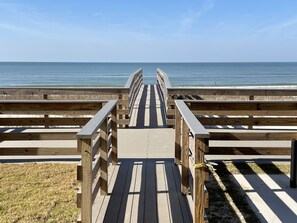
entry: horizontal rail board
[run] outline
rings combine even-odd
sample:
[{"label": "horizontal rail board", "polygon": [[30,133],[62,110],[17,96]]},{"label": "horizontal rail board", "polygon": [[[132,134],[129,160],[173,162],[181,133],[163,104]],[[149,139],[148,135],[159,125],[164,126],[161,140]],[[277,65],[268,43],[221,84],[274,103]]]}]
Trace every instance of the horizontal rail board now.
[{"label": "horizontal rail board", "polygon": [[0,125],[5,126],[38,126],[48,124],[46,125],[53,126],[68,126],[66,125],[73,126],[82,126],[86,124],[91,118],[68,118],[64,117],[58,118],[31,118],[25,117],[27,118],[0,118]]},{"label": "horizontal rail board", "polygon": [[210,101],[198,100],[200,101],[185,100],[185,102],[189,107],[192,110],[202,110],[206,111],[215,110],[221,111],[226,110],[230,111],[234,110],[249,111],[255,111],[259,110],[266,111],[279,111],[292,110],[297,112],[297,102],[293,101]]},{"label": "horizontal rail board", "polygon": [[260,96],[297,96],[297,89],[272,89],[274,88],[266,89],[254,87],[252,88],[202,88],[198,87],[192,88],[172,87],[173,88],[168,88],[169,93],[171,96],[178,95],[224,95],[243,96],[247,96],[251,95]]},{"label": "horizontal rail board", "polygon": [[91,120],[85,125],[77,135],[77,139],[78,138],[84,139],[91,138],[94,133],[100,128],[100,126],[105,119],[106,119],[108,114],[114,109],[117,104],[117,100],[110,100]]},{"label": "horizontal rail board", "polygon": [[233,125],[238,126],[243,125],[264,126],[297,126],[297,118],[284,118],[280,117],[276,118],[235,118],[232,117],[226,118],[213,118],[199,117],[198,120],[204,125]]},{"label": "horizontal rail board", "polygon": [[16,101],[1,100],[0,103],[0,112],[19,111],[23,111],[21,112],[30,111],[70,111],[91,110],[98,110],[102,108],[102,104],[107,102],[105,101],[96,101],[80,100],[76,101],[70,100],[72,101],[66,100],[14,100]]},{"label": "horizontal rail board", "polygon": [[43,87],[33,88],[24,88],[26,87],[20,88],[13,87],[11,88],[0,88],[0,94],[7,95],[81,95],[94,95],[103,94],[103,93],[111,95],[112,94],[121,94],[125,93],[128,94],[129,92],[129,88],[123,87],[109,87],[103,88],[105,87],[98,88],[94,87],[90,88],[77,88],[73,87],[69,88],[47,88]]},{"label": "horizontal rail board", "polygon": [[297,130],[295,131],[269,130],[242,130],[222,129],[207,129],[208,131],[211,135],[211,139],[214,140],[292,140],[297,139]]},{"label": "horizontal rail board", "polygon": [[60,132],[58,133],[0,133],[0,139],[3,140],[75,140],[76,138],[76,136],[75,136],[77,132],[71,133],[64,133]]},{"label": "horizontal rail board", "polygon": [[191,132],[194,136],[194,137],[201,138],[209,138],[210,136],[208,132],[196,118],[189,109],[183,101],[177,100],[175,102],[177,108],[181,114],[183,118],[186,122]]}]

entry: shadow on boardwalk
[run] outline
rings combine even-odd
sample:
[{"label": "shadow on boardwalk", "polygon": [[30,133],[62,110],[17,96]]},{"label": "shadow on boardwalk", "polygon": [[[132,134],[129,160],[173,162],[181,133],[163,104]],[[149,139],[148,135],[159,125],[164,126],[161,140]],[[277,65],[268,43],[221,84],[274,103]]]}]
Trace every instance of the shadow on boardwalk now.
[{"label": "shadow on boardwalk", "polygon": [[175,166],[172,159],[165,159],[160,160],[156,159],[121,159],[117,175],[103,222],[176,222],[192,222],[189,206],[186,197],[182,196],[180,192],[180,185],[181,181],[178,167]]}]

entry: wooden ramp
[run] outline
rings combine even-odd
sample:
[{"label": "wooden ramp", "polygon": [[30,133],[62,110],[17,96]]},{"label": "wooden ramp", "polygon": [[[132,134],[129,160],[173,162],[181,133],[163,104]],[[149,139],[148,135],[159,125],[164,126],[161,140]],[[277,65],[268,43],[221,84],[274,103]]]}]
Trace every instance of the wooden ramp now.
[{"label": "wooden ramp", "polygon": [[180,189],[181,182],[179,170],[174,164],[173,159],[120,159],[118,165],[109,167],[109,194],[106,196],[97,196],[95,203],[95,209],[99,209],[99,214],[96,218],[96,222],[104,222],[108,223],[113,222],[145,222],[149,223],[156,222],[192,222],[192,217],[187,198],[181,194]]},{"label": "wooden ramp", "polygon": [[136,98],[130,121],[129,128],[157,128],[166,127],[166,120],[165,107],[161,99],[160,93],[157,85],[143,85],[140,90]]}]

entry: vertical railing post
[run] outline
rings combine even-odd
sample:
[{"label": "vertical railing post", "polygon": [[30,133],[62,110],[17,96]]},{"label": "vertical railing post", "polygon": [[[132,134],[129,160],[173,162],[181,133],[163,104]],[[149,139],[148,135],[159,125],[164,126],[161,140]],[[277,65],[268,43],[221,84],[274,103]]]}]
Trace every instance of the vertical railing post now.
[{"label": "vertical railing post", "polygon": [[[45,114],[44,117],[45,122],[44,122],[45,124],[45,128],[49,128],[49,122],[48,124],[49,118],[48,120],[49,116],[50,115]],[[43,97],[44,100],[48,100],[48,95],[46,94],[44,94]]]},{"label": "vertical railing post", "polygon": [[117,136],[117,110],[116,106],[115,106],[111,113],[111,118],[112,124],[111,122],[112,134],[112,154],[111,152],[112,164],[115,165],[116,165],[118,161],[118,153]]},{"label": "vertical railing post", "polygon": [[188,194],[189,180],[189,129],[185,120],[183,118],[182,129],[182,181],[181,190],[182,194],[186,195]]},{"label": "vertical railing post", "polygon": [[296,188],[297,174],[297,142],[296,140],[292,140],[291,149],[291,161],[290,178],[290,187],[292,188]]},{"label": "vertical railing post", "polygon": [[81,161],[82,165],[83,177],[81,185],[82,194],[81,209],[81,217],[82,223],[91,223],[92,221],[92,162],[93,158],[92,154],[91,139],[78,139],[78,145],[80,145],[81,149]]},{"label": "vertical railing post", "polygon": [[175,163],[176,165],[180,165],[181,157],[181,115],[178,109],[176,107],[175,109]]},{"label": "vertical railing post", "polygon": [[[249,98],[250,102],[252,100],[254,100],[254,95],[250,95]],[[248,129],[253,129],[253,124],[249,124],[248,127]],[[249,116],[249,119],[252,123],[253,121],[253,116]]]},{"label": "vertical railing post", "polygon": [[195,138],[195,148],[194,161],[195,165],[194,166],[194,170],[195,176],[193,176],[193,184],[194,190],[193,188],[194,210],[194,222],[196,223],[200,223],[204,222],[205,202],[205,195],[204,188],[205,180],[206,176],[205,176],[207,169],[205,165],[204,157],[205,151],[207,151],[208,144],[207,146],[207,144],[208,140],[204,139]]},{"label": "vertical railing post", "polygon": [[101,147],[100,154],[100,194],[103,195],[107,195],[108,191],[108,141],[108,132],[107,123],[108,119],[106,118],[101,125],[100,132]]}]

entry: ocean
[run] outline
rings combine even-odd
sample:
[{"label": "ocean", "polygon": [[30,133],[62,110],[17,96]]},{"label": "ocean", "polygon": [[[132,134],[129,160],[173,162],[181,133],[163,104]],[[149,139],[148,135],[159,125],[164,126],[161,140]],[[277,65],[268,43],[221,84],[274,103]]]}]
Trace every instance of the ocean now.
[{"label": "ocean", "polygon": [[265,86],[270,85],[274,86],[278,85],[297,86],[297,62],[287,63],[91,63],[37,62],[0,62],[0,87],[11,87],[52,86],[82,87],[115,86],[124,86],[130,74],[137,70],[138,68],[142,68],[144,73],[144,84],[151,84],[156,83],[156,69],[159,68],[168,74],[170,81],[173,86]]}]

